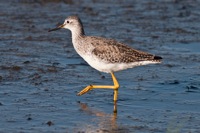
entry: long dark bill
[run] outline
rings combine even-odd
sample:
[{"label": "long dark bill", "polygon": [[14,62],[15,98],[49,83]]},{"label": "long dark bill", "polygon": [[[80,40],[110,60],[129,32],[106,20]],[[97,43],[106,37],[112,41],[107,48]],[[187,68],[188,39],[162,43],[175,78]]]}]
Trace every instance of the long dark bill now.
[{"label": "long dark bill", "polygon": [[48,32],[55,31],[60,29],[64,27],[64,24],[61,25],[55,28],[48,30]]}]

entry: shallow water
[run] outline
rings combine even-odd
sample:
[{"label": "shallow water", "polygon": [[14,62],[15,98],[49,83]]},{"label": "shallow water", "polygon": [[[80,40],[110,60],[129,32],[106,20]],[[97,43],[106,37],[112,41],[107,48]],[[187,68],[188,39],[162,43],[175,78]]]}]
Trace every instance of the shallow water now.
[{"label": "shallow water", "polygon": [[[49,2],[41,1],[32,1],[21,0],[12,2],[0,1],[0,25],[1,29],[0,58],[0,132],[84,132],[88,133],[93,132],[103,132],[107,133],[114,132],[121,133],[136,132],[153,133],[166,132],[197,133],[200,129],[200,57],[200,27],[199,23],[200,19],[200,10],[198,1],[178,1],[171,0],[159,2],[157,1],[122,1],[118,2],[106,1],[99,2],[93,1],[53,1]],[[82,20],[85,27],[86,34],[114,38],[135,48],[159,55],[163,57],[162,64],[144,66],[126,70],[115,74],[121,86],[119,90],[118,113],[113,115],[113,90],[95,90],[80,97],[76,96],[79,91],[89,84],[113,84],[109,74],[101,73],[93,69],[84,62],[76,53],[71,43],[71,36],[69,31],[63,30],[47,33],[48,29],[53,28],[58,22],[62,23],[66,17],[72,14],[78,14]]]}]

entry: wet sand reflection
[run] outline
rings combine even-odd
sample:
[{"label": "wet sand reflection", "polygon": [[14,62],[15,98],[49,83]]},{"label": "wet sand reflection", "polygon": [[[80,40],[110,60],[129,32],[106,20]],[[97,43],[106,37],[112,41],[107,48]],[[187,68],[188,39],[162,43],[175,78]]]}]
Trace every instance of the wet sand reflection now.
[{"label": "wet sand reflection", "polygon": [[[93,132],[91,131],[96,132],[124,132],[129,130],[124,128],[123,128],[120,126],[118,126],[117,121],[117,112],[113,112],[113,114],[108,114],[102,111],[100,111],[96,109],[88,107],[89,106],[85,103],[82,103],[80,102],[78,103],[81,109],[81,111],[82,111],[86,113],[91,116],[96,116],[95,121],[93,121],[94,123],[88,124],[89,125],[83,127],[80,129],[78,129],[84,132]],[[116,103],[114,107],[115,109],[116,107]],[[96,123],[96,128],[94,124],[95,123]]]}]

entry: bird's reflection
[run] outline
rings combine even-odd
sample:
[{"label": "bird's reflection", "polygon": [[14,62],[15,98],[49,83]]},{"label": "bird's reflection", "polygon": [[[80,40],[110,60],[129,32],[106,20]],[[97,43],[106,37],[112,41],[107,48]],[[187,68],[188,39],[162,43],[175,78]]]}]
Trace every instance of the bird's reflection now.
[{"label": "bird's reflection", "polygon": [[[102,111],[101,111],[88,107],[88,105],[84,103],[78,102],[79,106],[80,106],[81,110],[88,114],[92,116],[96,116],[97,120],[96,118],[95,122],[97,125],[98,126],[93,129],[94,130],[98,131],[102,131],[111,132],[116,131],[118,130],[118,126],[116,121],[117,119],[117,112],[113,112],[113,114],[108,114]],[[91,124],[89,127],[91,128]],[[88,129],[87,130],[88,132]]]}]

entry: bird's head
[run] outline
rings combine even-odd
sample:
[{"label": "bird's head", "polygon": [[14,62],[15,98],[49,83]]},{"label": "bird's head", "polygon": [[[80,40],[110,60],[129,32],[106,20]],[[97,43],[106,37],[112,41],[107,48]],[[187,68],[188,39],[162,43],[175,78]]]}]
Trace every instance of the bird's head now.
[{"label": "bird's head", "polygon": [[63,24],[62,24],[55,28],[49,30],[49,32],[61,29],[61,28],[68,29],[71,31],[81,30],[79,29],[83,30],[82,22],[81,21],[78,16],[70,16],[66,18]]}]

